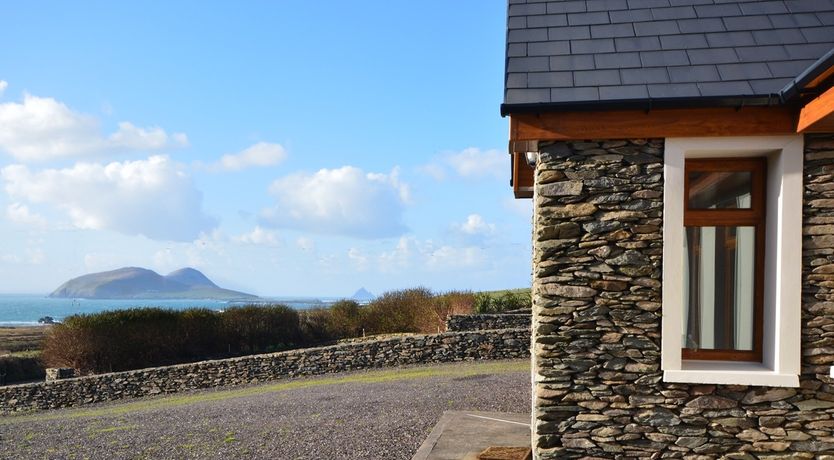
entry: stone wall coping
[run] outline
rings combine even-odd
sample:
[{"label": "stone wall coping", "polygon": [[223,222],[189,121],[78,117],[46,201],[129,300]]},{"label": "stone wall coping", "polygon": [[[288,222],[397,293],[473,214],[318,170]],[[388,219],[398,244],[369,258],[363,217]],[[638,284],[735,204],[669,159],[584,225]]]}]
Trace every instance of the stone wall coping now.
[{"label": "stone wall coping", "polygon": [[465,317],[507,317],[528,316],[532,316],[532,312],[518,312],[514,313],[494,313],[472,314],[450,315],[450,318]]},{"label": "stone wall coping", "polygon": [[29,387],[39,387],[55,385],[63,385],[68,382],[79,381],[87,379],[100,379],[115,378],[153,372],[192,367],[210,367],[217,364],[251,361],[287,356],[300,356],[333,350],[356,348],[369,345],[383,345],[388,343],[407,342],[416,342],[421,340],[432,339],[441,340],[445,338],[475,336],[490,332],[504,332],[508,333],[527,332],[526,328],[509,328],[507,329],[500,329],[473,331],[453,331],[436,334],[409,335],[401,337],[389,338],[378,340],[372,340],[289,350],[277,352],[218,359],[207,360],[185,363],[106,373],[93,374],[47,382],[33,382],[4,386],[0,387],[0,392]]}]

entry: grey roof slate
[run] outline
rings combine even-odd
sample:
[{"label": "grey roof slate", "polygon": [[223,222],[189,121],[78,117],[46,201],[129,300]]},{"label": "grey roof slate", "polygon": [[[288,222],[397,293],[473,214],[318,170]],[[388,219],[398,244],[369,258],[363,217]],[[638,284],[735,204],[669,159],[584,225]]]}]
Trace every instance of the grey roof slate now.
[{"label": "grey roof slate", "polygon": [[508,0],[505,107],[517,104],[564,104],[653,99],[707,97],[772,96],[834,47],[834,0]]}]

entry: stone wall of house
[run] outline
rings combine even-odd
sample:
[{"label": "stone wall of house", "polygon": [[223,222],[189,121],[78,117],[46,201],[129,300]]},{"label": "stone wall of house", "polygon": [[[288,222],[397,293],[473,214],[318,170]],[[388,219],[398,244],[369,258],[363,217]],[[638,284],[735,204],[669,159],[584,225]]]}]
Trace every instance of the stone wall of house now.
[{"label": "stone wall of house", "polygon": [[536,459],[615,458],[751,459],[834,459],[834,381],[827,376],[834,354],[834,136],[806,138],[802,358],[801,388],[784,388],[663,383],[660,368],[663,141],[638,139],[542,144],[536,172],[533,271],[533,354],[534,378],[533,445]]},{"label": "stone wall of house", "polygon": [[447,318],[446,325],[447,331],[472,331],[513,328],[530,328],[531,324],[531,314],[472,314],[470,315],[453,315]]},{"label": "stone wall of house", "polygon": [[370,341],[260,355],[90,376],[42,383],[0,387],[0,414],[29,410],[68,407],[97,402],[223,386],[255,383],[287,378],[325,374],[345,371],[427,363],[438,363],[471,360],[524,358],[529,356],[530,330],[522,328],[472,332],[450,332],[433,335],[417,335],[385,340]]}]

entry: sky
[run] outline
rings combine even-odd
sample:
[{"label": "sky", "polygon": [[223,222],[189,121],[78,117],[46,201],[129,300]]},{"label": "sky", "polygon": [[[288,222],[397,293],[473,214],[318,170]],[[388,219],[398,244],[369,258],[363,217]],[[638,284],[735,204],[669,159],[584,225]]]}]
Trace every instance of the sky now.
[{"label": "sky", "polygon": [[503,0],[360,0],[324,2],[295,1],[205,2],[19,2],[2,6],[0,61],[0,293],[47,293],[71,277],[128,266],[146,267],[164,274],[187,265],[199,269],[222,286],[266,296],[349,296],[361,286],[375,293],[421,285],[437,291],[502,289],[530,286],[530,201],[512,199],[507,141],[508,121],[498,114],[502,96],[506,5]]}]

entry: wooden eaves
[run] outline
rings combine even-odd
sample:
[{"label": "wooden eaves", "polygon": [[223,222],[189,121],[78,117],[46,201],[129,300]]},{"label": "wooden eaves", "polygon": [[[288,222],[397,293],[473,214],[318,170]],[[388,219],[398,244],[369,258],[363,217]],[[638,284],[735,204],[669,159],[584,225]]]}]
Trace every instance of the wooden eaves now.
[{"label": "wooden eaves", "polygon": [[[533,194],[534,170],[526,163],[524,151],[529,149],[530,142],[606,139],[745,136],[786,135],[799,133],[834,132],[834,86],[811,98],[803,105],[786,105],[735,107],[665,108],[647,110],[608,110],[562,111],[510,113],[510,149],[512,156],[513,189],[516,198],[531,198]],[[834,74],[834,70],[829,69],[824,75]]]}]

